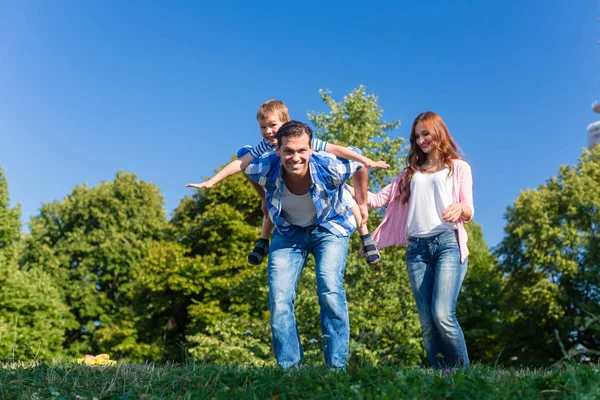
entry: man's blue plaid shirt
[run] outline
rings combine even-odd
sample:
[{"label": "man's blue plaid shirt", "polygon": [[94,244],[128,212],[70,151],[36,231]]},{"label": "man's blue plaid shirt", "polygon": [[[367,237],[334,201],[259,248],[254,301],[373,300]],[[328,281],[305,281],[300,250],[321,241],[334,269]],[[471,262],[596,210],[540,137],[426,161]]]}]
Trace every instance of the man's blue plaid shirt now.
[{"label": "man's blue plaid shirt", "polygon": [[[313,183],[310,188],[310,193],[318,214],[314,226],[321,226],[338,237],[349,236],[356,228],[356,222],[351,212],[343,201],[344,182],[351,178],[363,165],[354,161],[337,158],[333,155],[323,151],[312,153],[309,163],[309,168]],[[244,170],[245,174],[264,189],[270,217],[276,228],[283,236],[290,237],[299,227],[291,224],[284,219],[281,206],[282,190],[284,184],[282,176],[283,170],[280,159],[273,150],[258,157]],[[362,150],[350,147],[355,153],[362,154]]]}]

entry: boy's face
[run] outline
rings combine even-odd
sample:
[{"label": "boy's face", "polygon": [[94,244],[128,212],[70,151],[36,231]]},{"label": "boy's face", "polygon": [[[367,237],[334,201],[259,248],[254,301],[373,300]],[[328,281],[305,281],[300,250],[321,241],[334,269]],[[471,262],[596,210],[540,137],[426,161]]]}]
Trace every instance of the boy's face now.
[{"label": "boy's face", "polygon": [[277,114],[266,115],[264,119],[258,120],[261,133],[262,137],[269,143],[276,146],[277,144],[277,132],[283,123],[280,118]]}]

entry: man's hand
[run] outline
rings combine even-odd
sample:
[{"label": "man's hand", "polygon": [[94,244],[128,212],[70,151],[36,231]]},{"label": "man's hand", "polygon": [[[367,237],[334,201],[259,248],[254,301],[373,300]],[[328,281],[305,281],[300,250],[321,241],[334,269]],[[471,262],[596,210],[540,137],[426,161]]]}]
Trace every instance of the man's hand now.
[{"label": "man's hand", "polygon": [[368,168],[376,168],[385,169],[389,168],[389,164],[382,160],[376,161],[376,162],[367,158],[366,162],[363,165]]},{"label": "man's hand", "polygon": [[194,184],[192,183],[186,184],[186,187],[201,189],[207,189],[213,187],[213,183],[209,180],[198,184]]},{"label": "man's hand", "polygon": [[367,204],[364,205],[359,205],[359,208],[361,216],[361,222],[360,227],[361,227],[365,226],[369,216]]}]

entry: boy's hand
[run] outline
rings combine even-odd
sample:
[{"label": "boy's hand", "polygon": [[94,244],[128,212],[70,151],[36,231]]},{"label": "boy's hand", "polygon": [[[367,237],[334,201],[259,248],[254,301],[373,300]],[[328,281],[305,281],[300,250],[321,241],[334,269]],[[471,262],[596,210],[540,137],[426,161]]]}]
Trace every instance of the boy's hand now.
[{"label": "boy's hand", "polygon": [[187,187],[202,189],[207,189],[213,187],[213,183],[209,181],[206,181],[199,184],[186,184],[186,188]]},{"label": "boy's hand", "polygon": [[370,168],[378,168],[385,169],[389,168],[389,164],[382,160],[376,162],[369,159],[368,160],[368,161],[364,163],[365,167]]}]

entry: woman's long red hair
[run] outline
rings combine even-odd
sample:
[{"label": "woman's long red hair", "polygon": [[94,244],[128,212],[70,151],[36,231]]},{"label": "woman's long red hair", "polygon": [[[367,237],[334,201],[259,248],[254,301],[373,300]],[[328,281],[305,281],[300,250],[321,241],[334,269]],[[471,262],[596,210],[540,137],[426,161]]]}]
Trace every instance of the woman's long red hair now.
[{"label": "woman's long red hair", "polygon": [[448,130],[442,118],[437,114],[431,111],[421,113],[417,116],[412,125],[410,136],[410,150],[406,162],[405,173],[400,183],[401,187],[399,193],[402,203],[408,203],[410,196],[410,183],[413,176],[421,167],[427,159],[427,154],[423,152],[416,142],[415,130],[418,123],[421,122],[426,130],[430,133],[430,136],[433,147],[441,154],[442,161],[450,169],[449,176],[454,172],[454,167],[453,160],[462,159],[458,155],[458,147]]}]

